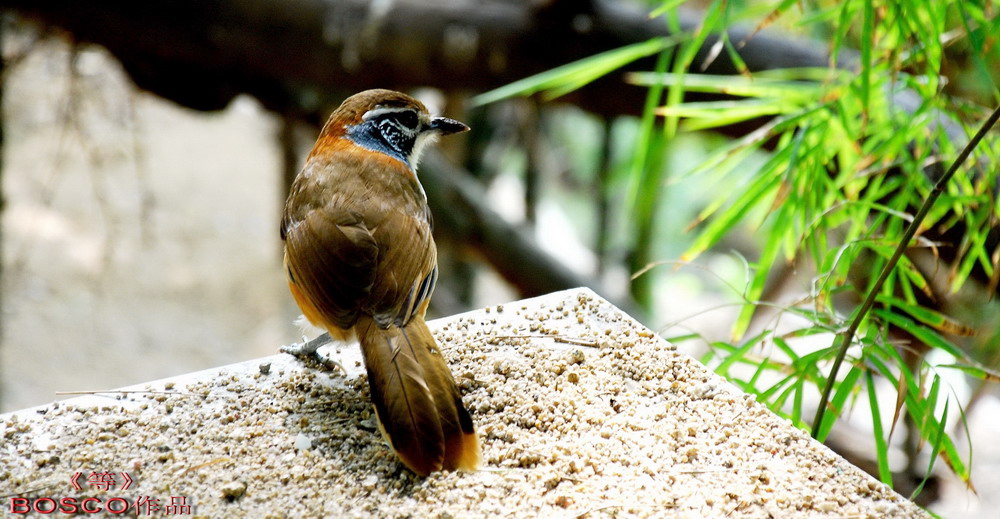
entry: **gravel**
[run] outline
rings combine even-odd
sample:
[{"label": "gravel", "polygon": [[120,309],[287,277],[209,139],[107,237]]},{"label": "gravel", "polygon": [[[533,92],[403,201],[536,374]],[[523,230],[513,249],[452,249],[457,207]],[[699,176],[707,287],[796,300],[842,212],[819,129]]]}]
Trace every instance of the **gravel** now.
[{"label": "gravel", "polygon": [[[94,394],[0,416],[0,493],[3,510],[40,497],[125,498],[130,504],[149,497],[160,509],[136,507],[132,515],[163,516],[167,504],[191,504],[187,517],[425,517],[442,518],[501,517],[671,517],[684,518],[855,517],[860,518],[929,517],[925,512],[810,438],[588,290],[580,289],[488,308],[429,323],[450,363],[483,442],[485,464],[480,471],[416,477],[395,460],[377,432],[356,345],[338,345],[325,348],[347,371],[324,371],[288,356],[278,355],[100,394]],[[120,486],[104,491],[91,483],[95,473],[112,473]],[[135,481],[122,490],[122,472]],[[74,489],[70,480],[78,473],[81,490]]]}]

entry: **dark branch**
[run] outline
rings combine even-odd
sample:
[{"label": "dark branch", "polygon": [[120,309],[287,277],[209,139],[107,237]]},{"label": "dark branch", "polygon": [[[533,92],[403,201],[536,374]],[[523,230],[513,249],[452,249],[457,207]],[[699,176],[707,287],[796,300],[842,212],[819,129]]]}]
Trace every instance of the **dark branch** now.
[{"label": "dark branch", "polygon": [[[106,47],[121,61],[138,86],[188,107],[206,110],[221,109],[239,92],[254,95],[269,108],[283,114],[322,114],[347,94],[370,87],[406,89],[425,85],[448,91],[484,91],[581,58],[668,33],[664,19],[649,19],[647,11],[624,2],[475,0],[457,1],[395,1],[385,13],[377,12],[376,3],[366,0],[190,0],[126,2],[111,0],[0,0],[0,7],[12,8],[22,15],[63,28],[79,41],[96,43]],[[783,67],[827,66],[827,53],[819,44],[759,34],[740,51],[752,71]],[[623,85],[620,74],[613,74],[573,94],[566,100],[595,113],[609,115],[640,112],[645,88]],[[708,73],[732,73],[735,69],[725,52],[704,71]],[[682,17],[684,29],[696,28],[701,18],[692,12]],[[735,29],[730,36],[740,42],[748,33]],[[629,68],[649,70],[650,64],[639,62]]]}]

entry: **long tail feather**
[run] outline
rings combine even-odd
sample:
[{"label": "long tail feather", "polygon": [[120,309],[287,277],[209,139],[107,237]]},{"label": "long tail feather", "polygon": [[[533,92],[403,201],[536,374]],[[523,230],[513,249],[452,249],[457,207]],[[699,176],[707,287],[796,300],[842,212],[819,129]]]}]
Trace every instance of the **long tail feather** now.
[{"label": "long tail feather", "polygon": [[381,427],[393,449],[406,466],[418,474],[425,475],[437,470],[474,469],[480,464],[480,449],[471,418],[462,403],[460,393],[422,317],[417,316],[402,328],[391,326],[386,329],[379,328],[369,317],[363,317],[356,326],[368,374],[371,395]]},{"label": "long tail feather", "polygon": [[445,442],[445,451],[442,469],[448,470],[475,470],[481,464],[481,450],[471,417],[463,404],[461,394],[448,367],[422,318],[417,318],[401,330],[408,343],[426,350],[429,358],[423,363],[430,368],[425,371],[425,380],[434,398],[440,419]]}]

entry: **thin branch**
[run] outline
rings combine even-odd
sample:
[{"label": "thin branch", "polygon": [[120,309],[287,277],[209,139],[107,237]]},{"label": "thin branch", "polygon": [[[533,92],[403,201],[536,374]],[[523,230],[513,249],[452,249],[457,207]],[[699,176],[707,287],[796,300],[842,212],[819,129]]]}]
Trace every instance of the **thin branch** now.
[{"label": "thin branch", "polygon": [[207,398],[208,395],[170,391],[144,390],[77,390],[73,391],[57,391],[53,394],[59,396],[88,395],[104,396],[105,395],[125,395],[134,394],[157,395],[180,396],[185,396]]},{"label": "thin branch", "polygon": [[865,300],[857,312],[848,329],[840,334],[841,342],[830,374],[821,396],[811,433],[814,438],[818,437],[837,375],[860,324],[871,308],[884,283],[893,270],[928,213],[951,179],[979,143],[1000,118],[1000,107],[999,105],[961,152],[944,175],[938,179],[934,187],[906,229],[892,256],[884,266],[879,276],[869,291]]},{"label": "thin branch", "polygon": [[[512,2],[508,0],[462,0],[447,2],[397,2],[382,16],[371,0],[205,0],[181,3],[165,0],[125,3],[113,0],[66,1],[0,0],[0,5],[25,17],[67,30],[75,40],[103,45],[122,62],[124,68],[140,87],[185,106],[205,110],[223,109],[239,92],[254,95],[271,111],[325,117],[326,111],[349,93],[377,86],[399,89],[428,86],[445,90],[482,92],[600,52],[671,34],[662,16],[651,19],[647,8],[634,3],[605,0],[581,2]],[[793,67],[826,66],[830,60],[824,44],[762,31],[739,51],[750,71]],[[647,89],[623,83],[615,73],[564,97],[567,101],[599,114],[638,113]],[[682,30],[693,31],[702,24],[702,15],[694,10],[681,10],[679,23]],[[725,52],[709,65],[708,73],[729,74],[738,69]],[[736,42],[749,38],[749,28],[731,28],[729,38]],[[718,38],[710,37],[693,62],[700,64]],[[629,70],[649,70],[652,59],[630,65]],[[743,135],[748,125],[736,124],[732,134]]]}]

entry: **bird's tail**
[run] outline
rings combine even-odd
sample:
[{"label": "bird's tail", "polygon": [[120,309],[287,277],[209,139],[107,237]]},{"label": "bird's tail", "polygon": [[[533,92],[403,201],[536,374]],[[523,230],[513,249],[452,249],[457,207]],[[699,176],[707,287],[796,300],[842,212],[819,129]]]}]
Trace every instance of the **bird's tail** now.
[{"label": "bird's tail", "polygon": [[480,446],[471,417],[462,402],[459,390],[443,357],[423,318],[417,315],[404,327],[379,328],[370,317],[364,316],[355,325],[366,365],[371,395],[382,432],[402,462],[416,473],[424,476],[436,470],[473,470],[480,465]]}]

